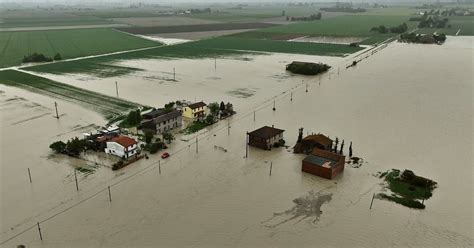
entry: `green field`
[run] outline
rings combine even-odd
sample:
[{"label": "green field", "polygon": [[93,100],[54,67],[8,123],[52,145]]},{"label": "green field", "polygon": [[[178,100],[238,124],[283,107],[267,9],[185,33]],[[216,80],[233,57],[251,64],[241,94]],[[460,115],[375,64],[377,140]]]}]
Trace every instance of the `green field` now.
[{"label": "green field", "polygon": [[302,35],[323,36],[370,37],[376,36],[383,37],[395,36],[397,34],[382,34],[371,32],[370,29],[375,26],[384,25],[387,27],[397,26],[405,22],[409,27],[414,28],[417,23],[408,22],[409,17],[405,16],[387,15],[388,16],[370,15],[345,15],[341,16],[309,22],[303,22],[282,26],[273,27],[260,30],[259,31],[270,35],[275,34],[295,34]]},{"label": "green field", "polygon": [[52,11],[44,10],[33,9],[29,10],[24,10],[8,11],[6,10],[0,11],[0,29],[5,28],[41,27],[69,26],[88,25],[96,25],[113,24],[113,22],[109,20],[93,16],[79,16],[71,14],[61,11]]},{"label": "green field", "polygon": [[74,30],[59,30],[37,31],[7,32],[0,32],[0,67],[4,67],[13,66],[21,64],[23,56],[36,52],[51,57],[58,53],[65,59],[94,55],[148,47],[157,46],[161,44],[109,29],[76,29]]},{"label": "green field", "polygon": [[80,105],[86,108],[97,112],[101,114],[109,120],[124,114],[131,110],[139,107],[139,105],[134,103],[86,90],[65,84],[29,74],[14,70],[5,70],[0,72],[0,84],[24,89],[36,93],[49,96],[60,99]]}]

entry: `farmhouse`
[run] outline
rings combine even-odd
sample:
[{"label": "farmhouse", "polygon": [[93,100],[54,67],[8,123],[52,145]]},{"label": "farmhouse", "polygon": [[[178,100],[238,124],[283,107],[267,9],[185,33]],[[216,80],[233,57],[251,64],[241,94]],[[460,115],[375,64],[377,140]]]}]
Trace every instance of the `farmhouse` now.
[{"label": "farmhouse", "polygon": [[294,153],[304,153],[308,154],[310,153],[316,148],[323,150],[330,151],[332,150],[333,142],[333,140],[326,136],[322,134],[311,134],[313,135],[309,135],[304,138],[294,146]]},{"label": "farmhouse", "polygon": [[203,102],[201,101],[184,107],[183,110],[182,116],[186,118],[193,119],[197,119],[205,116],[205,114],[207,109],[207,105]]},{"label": "farmhouse", "polygon": [[345,156],[341,155],[331,152],[315,148],[312,153],[313,154],[308,155],[302,162],[302,171],[328,179],[332,179],[339,174],[344,171],[345,160]]},{"label": "farmhouse", "polygon": [[284,144],[283,134],[284,130],[278,129],[273,127],[265,126],[261,128],[260,128],[249,133],[248,134],[248,145],[256,147],[267,150],[269,150],[273,147],[277,147],[280,146]]},{"label": "farmhouse", "polygon": [[124,158],[128,158],[138,153],[137,146],[137,142],[133,139],[127,136],[121,135],[120,135],[113,138],[106,142],[106,144],[105,153],[115,155]]},{"label": "farmhouse", "polygon": [[174,110],[168,113],[164,113],[151,119],[146,120],[142,122],[141,127],[144,132],[149,131],[153,133],[154,134],[160,134],[182,126],[182,116],[181,112],[177,110]]}]

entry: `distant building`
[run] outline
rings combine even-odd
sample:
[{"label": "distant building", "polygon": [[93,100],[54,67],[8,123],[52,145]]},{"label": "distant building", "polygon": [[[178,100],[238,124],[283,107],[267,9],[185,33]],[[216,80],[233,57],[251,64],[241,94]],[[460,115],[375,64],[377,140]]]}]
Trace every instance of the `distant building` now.
[{"label": "distant building", "polygon": [[284,130],[278,129],[273,127],[265,126],[261,128],[260,128],[249,133],[248,134],[248,144],[251,146],[258,147],[262,149],[269,150],[273,147],[276,147],[284,144],[283,134]]},{"label": "distant building", "polygon": [[322,134],[312,134],[314,135],[309,135],[304,138],[294,146],[294,152],[297,153],[304,153],[308,154],[310,153],[316,148],[323,150],[330,151],[332,150],[333,142],[333,140],[326,136]]},{"label": "distant building", "polygon": [[328,179],[332,179],[339,174],[343,172],[345,164],[345,156],[341,155],[331,152],[319,149],[316,149],[302,161],[302,171]]},{"label": "distant building", "polygon": [[115,155],[124,158],[128,158],[138,153],[137,141],[127,136],[121,135],[113,138],[107,141],[106,144],[105,153]]},{"label": "distant building", "polygon": [[178,128],[182,126],[182,116],[181,112],[177,110],[170,111],[172,112],[162,114],[151,119],[146,120],[142,122],[141,127],[141,128],[145,133],[145,131],[149,131],[153,133],[154,134],[161,134],[161,133],[170,131],[173,129]]},{"label": "distant building", "polygon": [[204,117],[206,113],[207,107],[207,105],[203,102],[202,101],[200,102],[194,103],[184,107],[183,109],[182,116],[186,118],[193,119],[198,119]]}]

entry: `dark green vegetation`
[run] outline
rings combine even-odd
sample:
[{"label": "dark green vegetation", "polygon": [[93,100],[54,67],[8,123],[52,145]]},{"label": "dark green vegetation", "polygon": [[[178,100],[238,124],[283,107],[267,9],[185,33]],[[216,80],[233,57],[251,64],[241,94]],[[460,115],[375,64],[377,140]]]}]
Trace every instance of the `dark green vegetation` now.
[{"label": "dark green vegetation", "polygon": [[328,7],[326,8],[320,8],[320,10],[328,12],[337,12],[354,13],[362,13],[367,11],[367,10],[362,8],[344,7]]},{"label": "dark green vegetation", "polygon": [[402,174],[400,170],[394,169],[393,170],[386,172],[380,174],[380,178],[383,178],[387,184],[387,188],[393,193],[391,195],[383,193],[378,194],[379,198],[390,200],[403,205],[412,208],[425,209],[424,200],[429,199],[432,195],[433,190],[437,187],[437,183],[429,179],[424,178],[416,175],[410,170],[404,170]]},{"label": "dark green vegetation", "polygon": [[391,27],[387,28],[383,25],[377,26],[379,27],[372,27],[371,30],[372,31],[378,32],[384,34],[389,32],[392,33],[403,33],[407,31],[408,29],[408,27],[406,23],[404,23],[395,27]]},{"label": "dark green vegetation", "polygon": [[402,42],[414,43],[429,44],[442,44],[444,43],[446,39],[446,35],[444,34],[428,34],[424,35],[413,33],[407,33],[409,34],[404,34],[400,35],[400,37],[399,41]]},{"label": "dark green vegetation", "polygon": [[129,112],[127,116],[120,122],[119,126],[125,128],[135,127],[139,125],[142,119],[141,112],[138,108],[137,110],[133,110]]},{"label": "dark green vegetation", "polygon": [[322,16],[321,12],[316,13],[318,14],[313,14],[309,16],[297,17],[291,17],[287,16],[286,19],[288,21],[312,21],[319,20],[323,17]]},{"label": "dark green vegetation", "polygon": [[139,105],[134,103],[79,88],[51,80],[14,70],[6,70],[4,71],[0,71],[0,84],[8,86],[16,87],[33,92],[49,96],[67,101],[78,104],[84,107],[95,111],[101,114],[109,120],[128,112],[133,109],[137,109]]},{"label": "dark green vegetation", "polygon": [[34,53],[26,56],[26,55],[24,56],[22,61],[23,63],[40,62],[50,62],[54,60],[50,57],[46,57],[45,55],[36,53]]},{"label": "dark green vegetation", "polygon": [[306,75],[316,75],[320,73],[324,72],[331,68],[329,65],[320,63],[300,62],[295,62],[295,61],[286,66],[286,70],[293,72],[291,73]]},{"label": "dark green vegetation", "polygon": [[203,129],[210,125],[204,121],[196,120],[185,129],[184,130],[185,133],[187,134],[191,134]]},{"label": "dark green vegetation", "polygon": [[66,143],[62,141],[57,141],[53,143],[49,146],[54,152],[71,156],[77,157],[83,152],[87,150],[95,150],[94,143],[90,142],[85,139],[80,139],[76,137],[67,141],[67,143]]},{"label": "dark green vegetation", "polygon": [[0,32],[0,67],[7,67],[21,64],[23,57],[33,53],[44,54],[45,57],[51,57],[60,52],[62,59],[68,59],[78,57],[108,53],[149,47],[158,46],[162,44],[109,29],[76,29],[74,30],[62,30],[7,32]]}]

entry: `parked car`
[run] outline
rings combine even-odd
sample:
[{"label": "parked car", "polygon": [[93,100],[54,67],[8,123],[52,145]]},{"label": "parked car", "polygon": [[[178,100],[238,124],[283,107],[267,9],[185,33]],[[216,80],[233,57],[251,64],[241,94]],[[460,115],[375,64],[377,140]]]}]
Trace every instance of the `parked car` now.
[{"label": "parked car", "polygon": [[167,158],[171,155],[167,152],[166,152],[162,154],[161,157],[163,159]]}]

